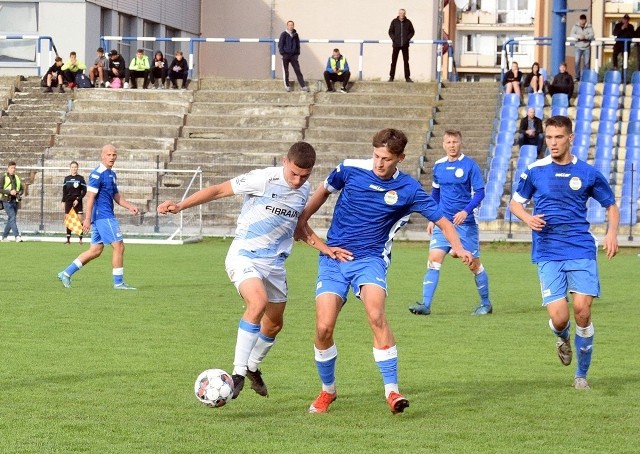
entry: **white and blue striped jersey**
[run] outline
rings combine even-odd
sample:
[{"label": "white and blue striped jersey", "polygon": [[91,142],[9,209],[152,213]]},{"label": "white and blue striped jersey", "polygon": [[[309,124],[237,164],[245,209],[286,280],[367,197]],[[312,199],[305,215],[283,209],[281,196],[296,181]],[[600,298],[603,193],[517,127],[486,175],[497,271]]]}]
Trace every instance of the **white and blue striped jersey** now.
[{"label": "white and blue striped jersey", "polygon": [[393,239],[401,227],[406,224],[412,212],[418,212],[429,220],[438,221],[444,215],[435,202],[423,189],[417,180],[406,174],[397,170],[391,178],[386,180],[380,178],[373,171],[373,159],[347,159],[337,166],[325,180],[324,187],[331,193],[341,191],[335,206],[331,223],[327,236],[327,244],[344,248],[352,252],[355,259],[366,257],[383,257],[388,265],[390,261],[391,248]]},{"label": "white and blue striped jersey", "polygon": [[544,214],[543,220],[547,223],[540,232],[533,231],[532,260],[535,263],[544,261],[578,259],[596,259],[596,240],[589,231],[590,225],[587,219],[587,201],[591,196],[606,208],[615,203],[614,195],[605,177],[592,166],[574,156],[569,164],[563,165],[557,164],[548,156],[529,165],[520,178],[513,200],[519,203],[534,202],[534,214]]},{"label": "white and blue striped jersey", "polygon": [[102,164],[90,172],[87,184],[87,192],[91,192],[96,194],[92,210],[92,221],[109,218],[115,218],[114,209],[114,196],[118,193],[116,173]]},{"label": "white and blue striped jersey", "polygon": [[306,203],[309,196],[310,188],[309,183],[305,182],[299,189],[292,189],[287,183],[284,177],[283,166],[254,170],[230,180],[232,188],[234,193],[244,195],[244,199],[241,212],[238,218],[233,247],[239,254],[252,258],[274,258],[283,259],[290,255],[293,243],[293,235],[299,215]]},{"label": "white and blue striped jersey", "polygon": [[[433,178],[432,187],[440,190],[439,197],[440,195],[439,205],[445,216],[451,221],[453,221],[454,216],[468,205],[472,198],[474,193],[484,187],[484,182],[480,168],[476,162],[462,154],[457,159],[451,163],[446,156],[435,162],[433,170]],[[467,216],[464,224],[475,224],[474,209]]]}]

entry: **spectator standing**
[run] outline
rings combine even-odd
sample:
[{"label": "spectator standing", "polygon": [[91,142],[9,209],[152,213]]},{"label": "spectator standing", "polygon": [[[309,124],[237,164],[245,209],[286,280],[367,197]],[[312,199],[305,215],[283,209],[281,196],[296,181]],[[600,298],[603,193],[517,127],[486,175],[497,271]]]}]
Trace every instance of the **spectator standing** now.
[{"label": "spectator standing", "polygon": [[[156,51],[154,57],[153,61],[151,65],[150,80],[153,88],[157,88],[164,89],[165,87],[168,71],[168,65],[166,59],[161,51]],[[162,84],[158,84],[158,80],[160,80]]]},{"label": "spectator standing", "polygon": [[351,75],[348,63],[345,57],[340,52],[338,48],[334,48],[332,55],[328,59],[324,73],[324,77],[327,87],[327,92],[331,92],[335,91],[333,83],[339,81],[343,84],[340,90],[343,93],[347,93],[348,83]]},{"label": "spectator standing", "polygon": [[[492,313],[492,306],[489,296],[489,282],[488,275],[480,259],[479,229],[474,213],[484,198],[485,186],[481,169],[475,161],[462,153],[462,133],[457,130],[445,130],[443,138],[443,146],[446,156],[436,161],[433,168],[433,180],[431,196],[447,218],[454,226],[464,249],[471,252],[473,258],[469,268],[473,275],[480,298],[480,303],[471,315],[487,315]],[[430,315],[432,302],[439,282],[440,270],[446,256],[452,249],[452,244],[446,239],[442,230],[431,221],[427,227],[427,233],[431,235],[427,265],[427,270],[424,276],[422,290],[423,298],[422,302],[408,308],[410,312],[417,315]]]},{"label": "spectator standing", "polygon": [[99,47],[96,52],[97,55],[93,65],[91,67],[88,75],[92,85],[96,87],[96,77],[98,81],[97,84],[98,87],[104,87],[106,76],[108,72],[109,68],[109,60],[105,55],[103,47]]},{"label": "spectator standing", "polygon": [[528,145],[535,145],[537,150],[537,158],[539,159],[543,157],[543,150],[544,136],[542,124],[542,120],[535,115],[535,110],[533,107],[529,107],[527,111],[527,115],[521,119],[519,126],[519,146]]},{"label": "spectator standing", "polygon": [[294,21],[288,21],[286,30],[281,33],[278,43],[278,48],[279,52],[282,57],[283,71],[285,89],[287,92],[291,91],[289,79],[289,64],[291,64],[301,88],[302,91],[309,91],[309,90],[304,80],[298,61],[300,53],[300,41],[296,30],[294,27]]},{"label": "spectator standing", "polygon": [[520,84],[522,80],[523,74],[519,69],[519,66],[517,62],[512,62],[511,69],[504,74],[502,83],[505,89],[505,93],[514,93],[519,95],[517,96],[521,96],[521,89]]},{"label": "spectator standing", "polygon": [[64,76],[62,70],[63,62],[62,58],[58,56],[59,57],[55,57],[54,64],[48,69],[41,82],[41,86],[45,87],[45,92],[49,93],[53,92],[52,87],[58,87],[60,93],[64,93],[65,91],[63,86],[64,82]]},{"label": "spectator standing", "polygon": [[[614,27],[613,34],[616,38],[634,38],[635,34],[634,26],[629,23],[630,18],[629,14],[625,14],[620,22],[616,23]],[[618,58],[620,54],[624,52],[625,44],[623,41],[615,41],[613,48],[613,53],[612,62],[614,70],[618,70]],[[626,47],[629,52],[631,46],[630,41]]]},{"label": "spectator standing", "polygon": [[528,88],[529,93],[543,93],[544,87],[544,75],[540,71],[539,62],[534,62],[531,68],[531,73],[525,77],[524,86]]},{"label": "spectator standing", "polygon": [[131,89],[137,89],[137,78],[143,78],[143,89],[147,89],[149,83],[150,63],[147,55],[145,55],[143,49],[137,49],[135,57],[131,61],[129,67],[129,73],[131,81]]},{"label": "spectator standing", "polygon": [[572,37],[578,39],[574,47],[576,75],[575,81],[580,81],[584,69],[590,69],[590,49],[592,40],[595,38],[594,32],[591,24],[587,22],[587,18],[585,14],[581,14],[578,22],[572,27],[571,34]]},{"label": "spectator standing", "polygon": [[395,77],[396,66],[399,53],[402,52],[404,67],[404,75],[406,82],[413,82],[410,77],[409,54],[409,48],[410,42],[414,35],[415,31],[411,21],[406,17],[406,9],[399,9],[397,17],[392,20],[388,31],[389,36],[392,41],[392,56],[389,76],[389,82],[393,82]]},{"label": "spectator standing", "polygon": [[573,78],[567,71],[567,66],[565,62],[561,62],[559,66],[559,73],[555,75],[548,89],[549,95],[552,96],[557,93],[562,93],[566,94],[570,98],[572,97],[574,89],[574,85]]},{"label": "spectator standing", "polygon": [[105,85],[108,89],[115,79],[119,79],[119,84],[121,88],[124,84],[124,80],[127,76],[126,64],[123,57],[120,55],[116,49],[112,49],[109,53],[109,70],[108,79]]},{"label": "spectator standing", "polygon": [[[620,217],[613,193],[606,178],[592,166],[576,158],[570,151],[573,138],[571,118],[563,116],[553,116],[546,121],[545,139],[550,155],[528,167],[520,178],[510,204],[511,212],[525,223],[532,231],[532,260],[537,266],[543,304],[549,316],[549,326],[557,338],[556,351],[562,364],[568,366],[573,359],[570,338],[570,313],[567,295],[572,294],[575,325],[575,345],[577,360],[574,387],[582,390],[590,388],[587,379],[593,349],[594,331],[591,315],[591,307],[594,299],[600,295],[600,288],[597,265],[597,241],[590,231],[590,225],[587,219],[587,200],[593,198],[606,208],[608,227],[603,246],[609,260],[619,251],[617,237]],[[523,205],[533,200],[533,213],[529,213]]]},{"label": "spectator standing", "polygon": [[78,74],[82,74],[85,69],[87,68],[84,62],[78,60],[77,56],[75,51],[71,51],[69,56],[69,60],[62,66],[62,70],[66,81],[69,87],[72,88],[76,85],[75,81]]},{"label": "spectator standing", "polygon": [[[64,178],[63,184],[62,199],[61,201],[66,215],[73,208],[82,221],[83,209],[83,199],[86,194],[87,190],[86,182],[83,176],[79,175],[78,172],[79,165],[76,161],[72,161],[70,165],[70,174]],[[66,230],[66,240],[65,244],[70,244],[71,231],[68,227]],[[83,232],[81,232],[79,236],[79,243],[83,244]]]},{"label": "spectator standing", "polygon": [[175,57],[170,64],[168,73],[172,88],[174,89],[178,89],[177,80],[182,80],[182,88],[185,89],[187,88],[188,77],[189,69],[187,61],[184,59],[182,51],[178,50],[175,55]]},{"label": "spectator standing", "polygon": [[128,210],[133,214],[138,214],[138,208],[128,202],[118,189],[116,174],[112,169],[117,158],[117,150],[113,145],[109,144],[103,147],[101,153],[101,163],[90,174],[88,183],[86,200],[87,208],[86,216],[83,222],[83,230],[85,234],[91,231],[91,244],[89,249],[81,254],[64,270],[58,273],[58,278],[66,288],[71,288],[71,276],[91,261],[99,257],[103,251],[105,244],[111,244],[113,250],[112,261],[113,288],[119,290],[137,290],[124,283],[123,276],[124,272],[123,261],[125,248],[122,235],[114,211],[114,201],[119,205]]},{"label": "spectator standing", "polygon": [[8,241],[9,233],[13,233],[16,242],[21,242],[22,240],[17,224],[17,215],[21,198],[24,192],[22,181],[16,173],[16,162],[11,160],[8,164],[7,169],[3,177],[3,182],[1,191],[1,200],[5,211],[7,215],[7,220],[2,237],[2,241]]}]

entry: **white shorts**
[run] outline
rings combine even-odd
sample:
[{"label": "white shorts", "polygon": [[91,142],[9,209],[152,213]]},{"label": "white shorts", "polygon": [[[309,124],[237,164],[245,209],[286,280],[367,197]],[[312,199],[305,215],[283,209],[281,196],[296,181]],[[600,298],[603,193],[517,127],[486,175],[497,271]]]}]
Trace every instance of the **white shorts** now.
[{"label": "white shorts", "polygon": [[259,278],[264,284],[269,302],[274,303],[283,303],[287,301],[288,287],[287,289],[286,271],[282,260],[276,260],[277,264],[274,264],[274,259],[257,258],[251,258],[238,254],[238,252],[232,248],[228,253],[225,260],[225,268],[230,280],[235,286],[238,291],[241,283],[250,278]]}]

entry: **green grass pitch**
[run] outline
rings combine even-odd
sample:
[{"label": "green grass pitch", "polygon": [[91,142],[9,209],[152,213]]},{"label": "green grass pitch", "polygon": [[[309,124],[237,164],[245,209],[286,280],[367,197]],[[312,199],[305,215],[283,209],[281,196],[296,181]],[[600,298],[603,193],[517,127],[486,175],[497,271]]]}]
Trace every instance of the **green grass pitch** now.
[{"label": "green grass pitch", "polygon": [[338,349],[337,386],[339,397],[327,414],[309,415],[306,410],[321,388],[313,359],[314,291],[317,266],[315,250],[298,244],[288,262],[290,296],[283,330],[262,368],[271,396],[263,399],[247,386],[238,399],[221,409],[203,407],[193,395],[193,381],[202,370],[216,366],[231,372],[237,326],[243,304],[223,269],[228,240],[214,239],[187,246],[126,245],[125,281],[139,289],[135,292],[112,291],[110,250],[74,276],[71,290],[64,289],[55,277],[85,246],[30,242],[1,244],[2,278],[0,282],[0,453],[168,453],[223,452],[235,453],[458,453],[640,452],[639,264],[638,250],[624,250],[610,262],[600,253],[600,268],[603,297],[594,304],[595,346],[590,378],[592,391],[575,391],[571,386],[575,366],[561,367],[540,298],[535,268],[529,261],[529,246],[484,244],[483,261],[489,274],[495,314],[484,317],[469,316],[478,299],[471,274],[457,260],[446,259],[431,317],[411,316],[406,308],[420,298],[427,246],[421,243],[396,243],[389,275],[388,318],[398,340],[400,389],[410,399],[410,409],[393,417],[384,400],[381,379],[372,357],[371,334],[360,302],[351,296],[341,314],[335,335]]}]

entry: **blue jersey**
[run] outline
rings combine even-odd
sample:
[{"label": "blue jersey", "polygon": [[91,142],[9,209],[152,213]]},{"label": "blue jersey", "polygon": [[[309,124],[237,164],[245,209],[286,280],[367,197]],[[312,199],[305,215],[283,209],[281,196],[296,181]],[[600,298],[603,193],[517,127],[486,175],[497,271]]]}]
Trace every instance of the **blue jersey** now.
[{"label": "blue jersey", "polygon": [[[456,214],[464,209],[468,205],[472,198],[474,193],[484,188],[484,183],[480,168],[474,160],[462,154],[454,161],[449,161],[447,157],[441,158],[434,163],[432,188],[439,189],[439,205],[445,216],[451,221]],[[474,210],[470,210],[464,224],[472,224],[476,223],[474,216]]]},{"label": "blue jersey", "polygon": [[519,203],[526,203],[529,199],[534,201],[534,214],[544,214],[543,220],[547,223],[540,232],[533,231],[532,259],[534,263],[553,260],[584,259],[596,259],[596,240],[589,231],[590,225],[587,219],[587,201],[591,196],[606,208],[615,203],[614,194],[604,176],[592,166],[574,157],[570,163],[565,165],[555,164],[549,156],[529,165],[526,171],[521,176],[513,200]]},{"label": "blue jersey", "polygon": [[96,193],[92,211],[92,221],[109,218],[115,218],[114,209],[114,196],[118,193],[117,182],[117,178],[115,172],[101,164],[90,173],[87,185],[87,192]]},{"label": "blue jersey", "polygon": [[341,191],[335,207],[330,227],[327,236],[327,245],[338,246],[351,251],[356,259],[366,257],[383,257],[386,263],[390,263],[390,255],[393,238],[402,226],[406,224],[412,212],[418,212],[433,222],[443,218],[443,213],[432,198],[423,190],[418,181],[408,175],[397,170],[391,178],[386,180],[380,178],[373,171],[373,159],[347,159],[337,166],[325,180],[324,187],[331,193]]}]

